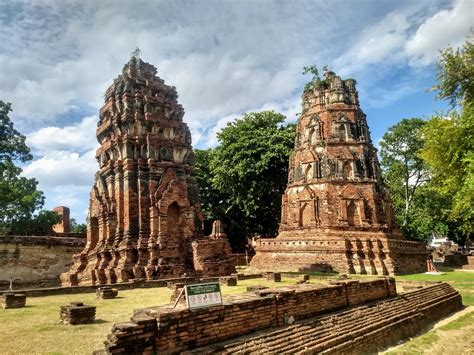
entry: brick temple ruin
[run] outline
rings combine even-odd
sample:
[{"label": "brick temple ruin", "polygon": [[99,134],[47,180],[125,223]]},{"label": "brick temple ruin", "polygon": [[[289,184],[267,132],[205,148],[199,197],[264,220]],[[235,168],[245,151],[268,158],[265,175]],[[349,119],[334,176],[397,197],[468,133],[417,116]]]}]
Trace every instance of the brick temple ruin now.
[{"label": "brick temple ruin", "polygon": [[252,267],[264,270],[297,271],[335,271],[343,273],[376,274],[397,274],[426,272],[427,251],[425,244],[406,240],[395,225],[389,191],[382,181],[376,151],[372,143],[365,113],[360,109],[355,79],[343,80],[332,72],[327,72],[321,83],[303,93],[302,113],[297,124],[297,133],[294,151],[290,159],[288,184],[282,199],[282,212],[279,234],[276,239],[260,239],[257,243],[256,254],[250,263]]},{"label": "brick temple ruin", "polygon": [[226,239],[202,238],[202,216],[196,181],[192,174],[194,169],[194,156],[189,128],[183,121],[184,109],[177,101],[178,96],[175,88],[167,85],[156,75],[157,71],[153,65],[143,62],[136,52],[105,93],[105,104],[101,109],[96,133],[100,146],[96,153],[100,168],[95,177],[95,182],[91,191],[88,221],[87,244],[82,252],[74,256],[74,264],[70,271],[61,275],[63,286],[115,283],[138,279],[158,279],[179,277],[184,274],[212,276],[229,274],[235,271],[234,261],[225,253]]}]

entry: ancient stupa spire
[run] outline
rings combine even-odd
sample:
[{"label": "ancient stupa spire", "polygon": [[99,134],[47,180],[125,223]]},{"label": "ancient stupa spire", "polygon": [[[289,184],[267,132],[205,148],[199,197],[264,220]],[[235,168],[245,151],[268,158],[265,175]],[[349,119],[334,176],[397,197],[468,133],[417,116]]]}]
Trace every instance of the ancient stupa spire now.
[{"label": "ancient stupa spire", "polygon": [[[89,216],[86,248],[75,259],[74,267],[62,276],[63,285],[79,285],[113,283],[136,279],[176,278],[185,273],[190,274],[198,270],[204,270],[203,264],[210,256],[193,255],[191,244],[201,236],[202,217],[196,181],[193,176],[194,162],[190,130],[183,120],[184,110],[177,100],[178,95],[175,88],[166,84],[156,75],[156,67],[139,59],[140,52],[137,47],[119,75],[105,92],[105,102],[100,112],[96,133],[100,146],[97,150],[96,155],[99,167],[90,196]],[[216,272],[236,271],[232,263],[227,263],[225,271],[219,266],[228,261],[221,258],[221,263],[213,261]],[[203,246],[196,252],[210,249]],[[198,264],[194,260],[205,260]]]},{"label": "ancient stupa spire", "polygon": [[131,58],[134,58],[138,60],[141,59],[141,52],[139,48],[137,46],[135,50],[131,52]]},{"label": "ancient stupa spire", "polygon": [[302,98],[302,113],[298,121],[294,150],[289,163],[288,185],[282,198],[282,213],[278,239],[274,240],[261,239],[258,243],[257,254],[250,265],[259,268],[275,268],[279,270],[334,270],[346,273],[351,272],[377,274],[419,272],[426,270],[426,249],[423,244],[405,241],[401,233],[395,226],[389,192],[382,181],[376,151],[372,143],[366,117],[360,107],[354,78],[343,80],[333,72],[327,71],[323,79],[314,85],[307,86]]}]

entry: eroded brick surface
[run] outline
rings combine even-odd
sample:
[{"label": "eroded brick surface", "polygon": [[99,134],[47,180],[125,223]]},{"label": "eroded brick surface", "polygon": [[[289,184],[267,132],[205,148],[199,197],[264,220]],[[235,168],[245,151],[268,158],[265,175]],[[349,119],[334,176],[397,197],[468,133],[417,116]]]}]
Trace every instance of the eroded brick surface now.
[{"label": "eroded brick surface", "polygon": [[288,186],[282,198],[282,212],[279,236],[275,239],[262,239],[257,242],[257,252],[250,265],[261,270],[296,271],[336,271],[345,273],[392,274],[420,272],[426,271],[427,250],[424,244],[406,241],[394,223],[393,211],[389,192],[382,181],[376,151],[372,144],[365,114],[360,108],[354,79],[343,80],[331,72],[327,72],[323,85],[304,92],[302,112],[297,125],[297,134],[294,151],[290,159]]}]

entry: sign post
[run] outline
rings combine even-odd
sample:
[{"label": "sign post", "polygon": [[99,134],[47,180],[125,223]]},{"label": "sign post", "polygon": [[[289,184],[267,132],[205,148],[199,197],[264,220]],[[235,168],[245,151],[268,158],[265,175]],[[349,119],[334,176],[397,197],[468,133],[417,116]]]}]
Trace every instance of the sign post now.
[{"label": "sign post", "polygon": [[214,283],[210,283],[190,285],[185,286],[186,299],[188,307],[190,310],[207,307],[218,305],[222,305],[222,297],[219,283],[218,282]]}]

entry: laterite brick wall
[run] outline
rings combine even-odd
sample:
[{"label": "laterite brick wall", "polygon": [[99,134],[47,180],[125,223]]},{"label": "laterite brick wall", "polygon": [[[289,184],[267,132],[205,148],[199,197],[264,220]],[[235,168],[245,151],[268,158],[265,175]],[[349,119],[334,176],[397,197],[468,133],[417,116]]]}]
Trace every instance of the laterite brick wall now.
[{"label": "laterite brick wall", "polygon": [[374,300],[396,296],[395,281],[391,277],[368,281],[349,281],[327,286],[305,285],[262,290],[256,293],[247,293],[227,297],[223,305],[192,311],[186,309],[167,306],[136,310],[132,322],[116,324],[108,338],[106,351],[110,353],[138,353],[151,350],[161,352],[177,352],[203,346],[252,332],[257,330],[284,324],[285,316],[292,315],[296,320]]}]

